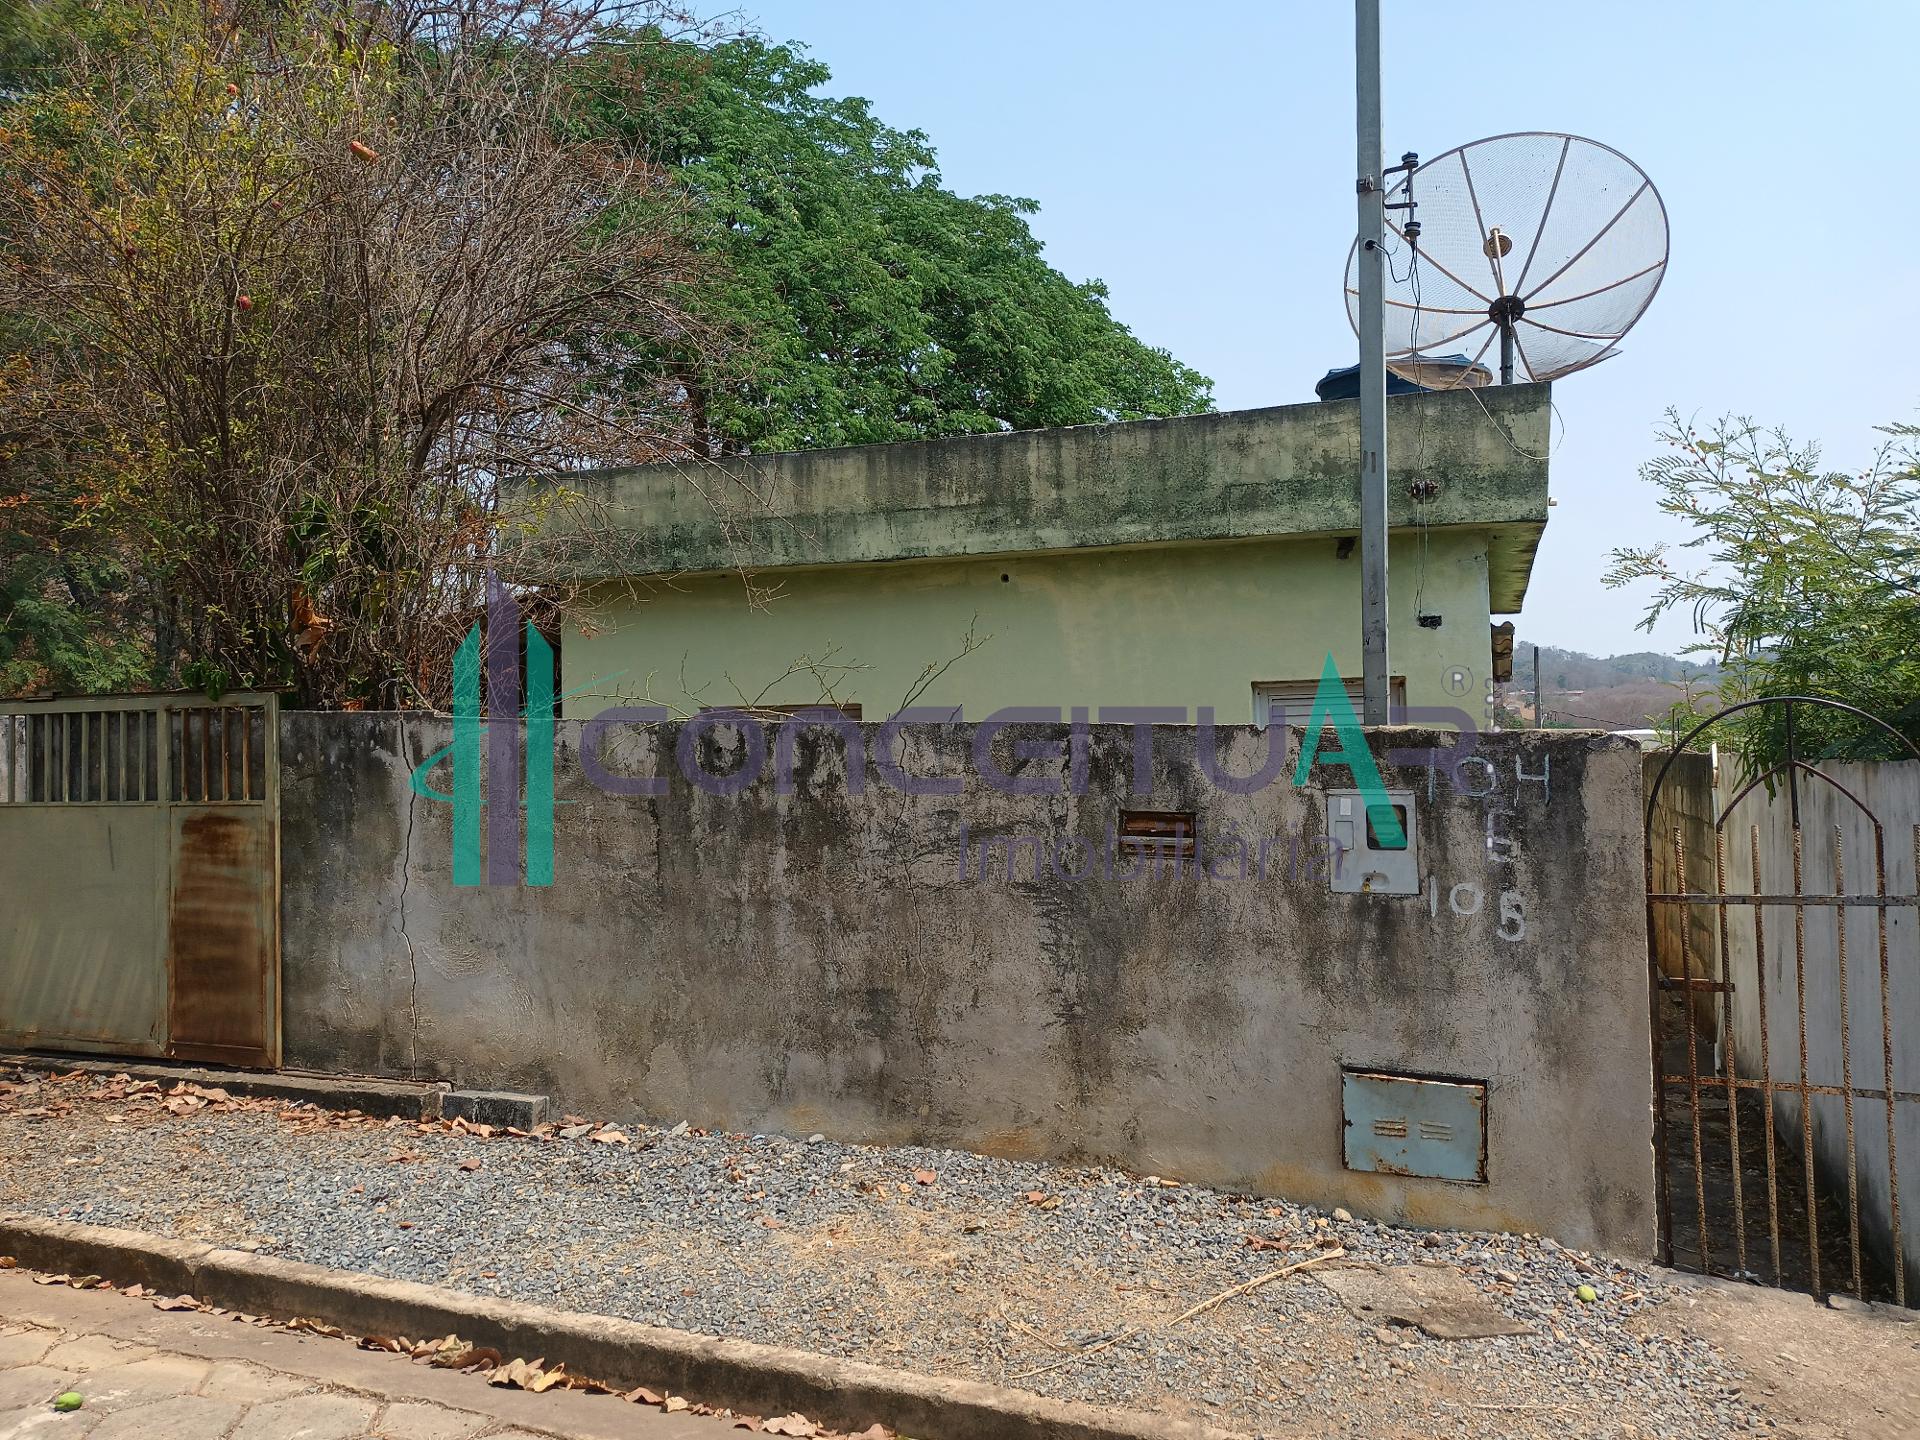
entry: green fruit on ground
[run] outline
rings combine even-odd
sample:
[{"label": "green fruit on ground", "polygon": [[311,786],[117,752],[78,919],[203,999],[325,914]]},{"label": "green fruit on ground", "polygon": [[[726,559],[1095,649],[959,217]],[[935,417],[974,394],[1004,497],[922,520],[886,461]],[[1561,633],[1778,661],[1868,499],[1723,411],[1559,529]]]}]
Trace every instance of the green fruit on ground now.
[{"label": "green fruit on ground", "polygon": [[1593,1303],[1599,1298],[1596,1289],[1592,1286],[1585,1283],[1576,1288],[1574,1293],[1576,1298],[1583,1303]]},{"label": "green fruit on ground", "polygon": [[54,1410],[61,1412],[70,1412],[80,1409],[84,1402],[83,1396],[76,1392],[69,1391],[58,1396],[53,1402]]}]

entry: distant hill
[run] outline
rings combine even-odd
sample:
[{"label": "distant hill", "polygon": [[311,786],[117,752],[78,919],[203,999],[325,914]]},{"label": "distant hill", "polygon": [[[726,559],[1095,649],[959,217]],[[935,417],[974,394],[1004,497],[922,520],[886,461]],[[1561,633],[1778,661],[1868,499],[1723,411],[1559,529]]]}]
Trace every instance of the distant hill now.
[{"label": "distant hill", "polygon": [[[1684,697],[1689,681],[1695,695],[1720,683],[1720,666],[1646,651],[1602,657],[1544,644],[1539,645],[1541,702],[1548,724],[1619,729],[1648,727],[1665,718],[1670,708]],[[1533,724],[1533,642],[1522,638],[1515,643],[1513,683],[1501,689],[1502,708],[1526,724]]]}]

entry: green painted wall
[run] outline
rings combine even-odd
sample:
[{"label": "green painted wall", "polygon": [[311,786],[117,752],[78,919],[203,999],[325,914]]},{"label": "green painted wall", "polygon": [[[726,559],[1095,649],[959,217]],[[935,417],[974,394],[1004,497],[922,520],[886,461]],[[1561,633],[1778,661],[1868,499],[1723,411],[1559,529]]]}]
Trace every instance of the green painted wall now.
[{"label": "green painted wall", "polygon": [[[564,714],[584,718],[611,704],[657,703],[685,713],[709,705],[812,703],[822,698],[821,682],[810,674],[782,675],[807,659],[825,666],[839,700],[862,704],[865,719],[882,719],[897,709],[925,668],[958,655],[969,627],[989,640],[929,685],[917,704],[962,707],[970,720],[1008,706],[1211,705],[1220,724],[1252,721],[1254,681],[1316,679],[1330,648],[1344,675],[1359,675],[1359,554],[1341,561],[1331,537],[1108,549],[1087,552],[786,570],[767,577],[781,592],[766,610],[751,609],[739,578],[711,575],[654,584],[650,597],[637,603],[610,589],[571,619],[562,637]],[[1476,715],[1489,662],[1488,536],[1479,530],[1453,529],[1393,536],[1391,660],[1413,706],[1458,706]],[[1450,694],[1445,677],[1456,664],[1475,678],[1465,697]],[[1436,631],[1415,625],[1416,607],[1445,621]]]}]

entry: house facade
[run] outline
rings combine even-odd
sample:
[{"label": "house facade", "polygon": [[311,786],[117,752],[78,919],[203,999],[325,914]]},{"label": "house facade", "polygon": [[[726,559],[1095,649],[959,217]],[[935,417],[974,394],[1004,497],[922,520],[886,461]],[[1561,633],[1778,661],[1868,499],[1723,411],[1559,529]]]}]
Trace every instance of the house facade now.
[{"label": "house facade", "polygon": [[[586,718],[612,705],[660,705],[679,715],[710,708],[836,704],[866,720],[885,719],[907,702],[976,721],[1006,707],[1211,709],[1220,724],[1264,723],[1271,708],[1300,706],[1331,661],[1356,688],[1361,668],[1357,402],[1337,401],[1178,418],[759,456],[709,466],[659,465],[569,477],[561,524],[594,528],[581,600],[568,615],[560,641],[564,714]],[[1396,704],[1466,709],[1476,718],[1492,665],[1491,617],[1519,611],[1548,511],[1548,386],[1397,396],[1389,402],[1391,659]]]}]

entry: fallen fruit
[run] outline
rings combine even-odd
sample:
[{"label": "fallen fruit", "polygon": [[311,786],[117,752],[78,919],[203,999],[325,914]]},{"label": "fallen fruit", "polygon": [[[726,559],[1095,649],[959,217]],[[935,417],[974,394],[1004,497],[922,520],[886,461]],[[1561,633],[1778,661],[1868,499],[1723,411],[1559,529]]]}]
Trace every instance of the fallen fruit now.
[{"label": "fallen fruit", "polygon": [[69,1391],[58,1396],[53,1403],[53,1408],[59,1412],[70,1412],[80,1409],[84,1402],[83,1396],[76,1392]]},{"label": "fallen fruit", "polygon": [[1575,1298],[1584,1303],[1595,1303],[1599,1297],[1596,1290],[1592,1285],[1582,1284],[1576,1288],[1574,1292]]},{"label": "fallen fruit", "polygon": [[245,294],[239,294],[236,299],[237,308],[244,312],[250,311],[253,307],[253,302],[250,296]]}]

